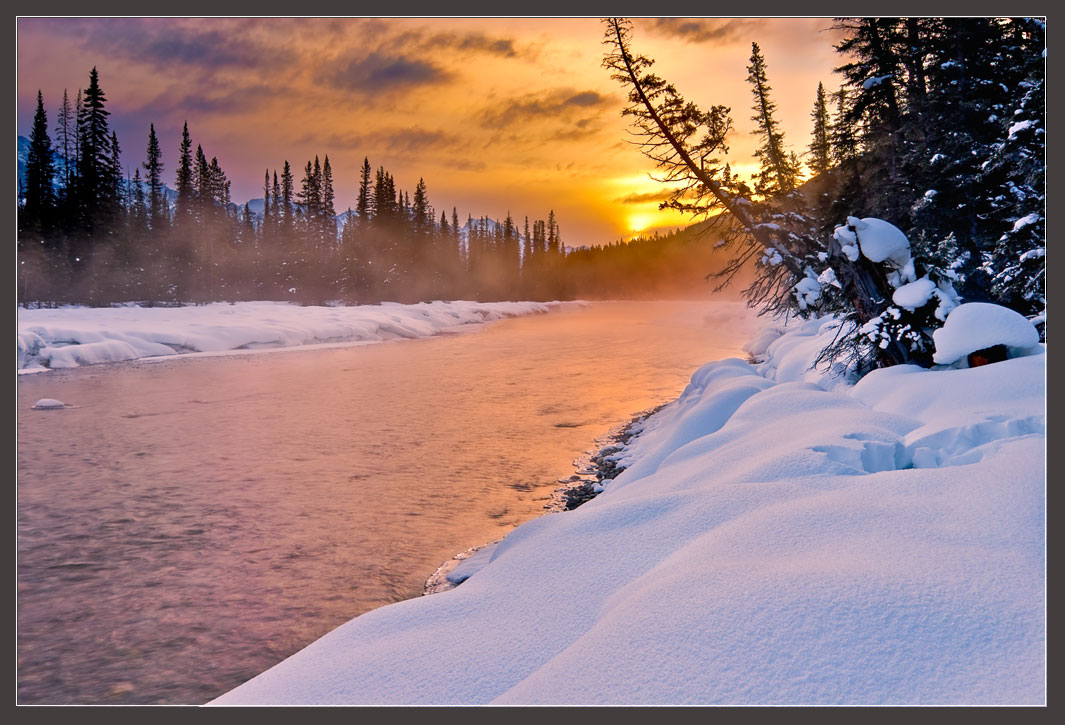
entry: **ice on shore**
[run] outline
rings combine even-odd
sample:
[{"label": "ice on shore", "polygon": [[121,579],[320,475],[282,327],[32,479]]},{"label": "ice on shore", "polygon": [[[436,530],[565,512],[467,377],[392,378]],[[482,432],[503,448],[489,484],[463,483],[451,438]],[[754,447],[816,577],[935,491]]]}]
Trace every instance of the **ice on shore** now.
[{"label": "ice on shore", "polygon": [[18,309],[17,357],[19,369],[63,368],[160,356],[289,347],[328,343],[371,342],[430,336],[463,325],[549,311],[572,303],[437,301],[431,303],[346,306],[301,306],[284,302],[247,302],[178,307],[151,307],[130,306],[101,308]]},{"label": "ice on shore", "polygon": [[1045,530],[1045,354],[1034,354],[972,369],[887,368],[853,382],[809,367],[838,322],[823,319],[794,323],[785,336],[753,345],[766,360],[758,366],[734,358],[704,365],[678,399],[642,423],[642,430],[616,456],[627,467],[595,498],[574,511],[544,516],[516,528],[452,591],[393,604],[358,616],[210,705],[1043,705],[1046,701]]}]

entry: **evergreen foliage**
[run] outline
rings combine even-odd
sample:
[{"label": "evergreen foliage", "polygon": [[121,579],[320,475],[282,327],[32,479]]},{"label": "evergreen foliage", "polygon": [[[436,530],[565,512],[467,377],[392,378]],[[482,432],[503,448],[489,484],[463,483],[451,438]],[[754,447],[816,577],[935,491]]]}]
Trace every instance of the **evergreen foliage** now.
[{"label": "evergreen foliage", "polygon": [[[720,245],[734,253],[719,275],[726,282],[751,262],[757,275],[744,294],[764,314],[834,314],[840,321],[836,342],[823,353],[820,362],[859,369],[905,362],[931,364],[932,334],[959,298],[1004,303],[1045,325],[1044,258],[1044,24],[1037,19],[967,18],[838,19],[835,27],[846,35],[836,48],[848,61],[838,68],[845,82],[836,94],[837,116],[829,129],[826,97],[820,87],[814,112],[813,167],[818,176],[800,187],[792,184],[792,163],[774,129],[764,60],[754,43],[749,71],[761,144],[756,154],[762,163],[754,195],[711,155],[725,150],[729,110],[715,105],[707,112],[684,100],[673,86],[649,71],[653,61],[630,51],[631,23],[615,18],[606,20],[604,64],[630,92],[623,114],[631,116],[645,152],[671,182],[683,182],[666,205],[709,218]],[[892,223],[910,239],[912,256],[874,260],[859,251],[862,234],[873,234],[861,217],[874,217]],[[894,290],[918,279],[931,281],[934,293],[915,309],[893,304]]]}]

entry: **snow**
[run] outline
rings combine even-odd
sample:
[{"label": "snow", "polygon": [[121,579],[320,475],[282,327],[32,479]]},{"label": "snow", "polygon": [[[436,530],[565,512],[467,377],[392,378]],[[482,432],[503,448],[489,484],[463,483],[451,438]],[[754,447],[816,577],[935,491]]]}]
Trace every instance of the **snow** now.
[{"label": "snow", "polygon": [[910,244],[904,233],[892,224],[883,220],[871,217],[860,219],[849,217],[848,224],[855,229],[857,238],[862,254],[873,262],[881,262],[888,260],[894,263],[896,267],[902,267],[910,258]]},{"label": "snow", "polygon": [[761,258],[761,264],[768,266],[776,266],[782,263],[783,259],[778,250],[774,248],[774,249],[765,251]]},{"label": "snow", "polygon": [[794,290],[800,310],[804,310],[811,306],[815,305],[820,298],[821,292],[821,288],[817,276],[807,276],[802,279],[794,286]]},{"label": "snow", "polygon": [[340,343],[368,343],[429,336],[460,326],[527,314],[544,313],[570,303],[439,301],[407,305],[395,303],[358,306],[304,306],[283,302],[258,302],[222,303],[172,308],[131,306],[99,308],[18,309],[17,362],[20,370],[56,369],[119,361],[199,353],[216,354],[253,350]]},{"label": "snow", "polygon": [[46,410],[61,409],[66,407],[66,404],[58,400],[49,398],[41,398],[32,407],[39,410]]},{"label": "snow", "polygon": [[1008,131],[1008,139],[1013,139],[1015,135],[1024,130],[1025,130],[1034,125],[1034,122],[1030,120],[1024,120],[1011,125]]},{"label": "snow", "polygon": [[1036,223],[1042,219],[1042,215],[1035,213],[1031,213],[1017,220],[1016,220],[1012,228],[1013,232],[1019,231],[1025,227]]},{"label": "snow", "polygon": [[841,289],[843,289],[833,269],[828,267],[818,276],[817,281],[822,287],[826,284]]},{"label": "snow", "polygon": [[856,236],[854,232],[843,226],[837,226],[834,231],[834,237],[841,243],[841,250],[844,255],[849,261],[853,262],[857,261],[860,255]]},{"label": "snow", "polygon": [[1039,345],[1039,334],[1033,324],[1021,314],[1008,308],[989,303],[974,302],[960,305],[951,311],[942,327],[932,332],[936,349],[933,359],[936,364],[953,364],[972,352],[1001,344],[1011,348],[1014,355],[1034,352]]},{"label": "snow", "polygon": [[[461,585],[451,591],[392,604],[357,617],[210,705],[1045,705],[1045,358],[1041,353],[971,369],[887,368],[853,382],[810,369],[814,356],[840,328],[832,318],[789,322],[787,332],[766,346],[769,329],[750,349],[765,349],[761,366],[730,358],[698,368],[680,397],[641,424],[641,432],[614,456],[627,467],[597,497],[573,511],[542,516],[512,531]],[[964,305],[947,319],[965,321]]]},{"label": "snow", "polygon": [[878,86],[886,80],[892,78],[891,73],[886,75],[872,77],[865,80],[862,85],[863,89],[866,90]]},{"label": "snow", "polygon": [[937,286],[926,276],[915,281],[897,288],[893,294],[892,300],[895,305],[905,308],[912,312],[917,308],[924,306],[931,298]]}]

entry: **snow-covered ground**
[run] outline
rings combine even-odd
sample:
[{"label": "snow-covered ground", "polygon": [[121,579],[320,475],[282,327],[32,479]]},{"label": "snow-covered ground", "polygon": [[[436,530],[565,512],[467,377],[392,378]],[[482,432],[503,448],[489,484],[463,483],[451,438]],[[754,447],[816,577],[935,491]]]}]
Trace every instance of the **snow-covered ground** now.
[{"label": "snow-covered ground", "polygon": [[574,511],[543,516],[516,529],[479,562],[480,569],[454,590],[387,606],[357,617],[261,675],[212,702],[219,705],[832,705],[1040,705],[1045,703],[1045,347],[1036,345],[1021,356],[983,367],[927,369],[903,366],[874,371],[855,384],[808,370],[817,351],[833,337],[832,323],[821,319],[757,337],[749,349],[766,357],[759,366],[735,358],[704,365],[678,399],[643,423],[643,431],[616,455],[627,468],[599,496]]},{"label": "snow-covered ground", "polygon": [[429,336],[463,325],[535,313],[544,313],[568,303],[438,301],[430,303],[408,304],[389,303],[359,306],[301,306],[284,302],[239,302],[168,308],[131,306],[105,308],[67,307],[55,309],[18,309],[18,371],[29,372],[159,356],[202,353],[217,354],[223,352],[340,343],[368,343]]}]

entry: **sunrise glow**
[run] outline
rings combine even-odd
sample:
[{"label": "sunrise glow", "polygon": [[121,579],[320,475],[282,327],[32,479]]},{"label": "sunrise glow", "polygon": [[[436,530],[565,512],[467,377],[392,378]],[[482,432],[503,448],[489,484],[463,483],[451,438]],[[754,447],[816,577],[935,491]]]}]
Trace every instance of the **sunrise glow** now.
[{"label": "sunrise glow", "polygon": [[[183,122],[209,157],[216,156],[232,181],[232,198],[239,203],[262,196],[263,169],[279,169],[286,159],[298,170],[310,159],[328,154],[334,170],[338,212],[354,204],[358,169],[364,157],[392,171],[399,188],[410,192],[423,177],[434,209],[477,215],[542,218],[553,208],[567,244],[594,244],[655,227],[671,228],[691,222],[677,213],[657,210],[661,187],[648,177],[654,166],[630,144],[622,90],[602,67],[601,24],[598,19],[238,18],[23,18],[18,21],[18,125],[21,136],[29,133],[37,91],[42,92],[52,128],[64,90],[73,98],[96,66],[129,173],[143,161],[149,123],[155,123],[171,187]],[[746,72],[752,41],[757,40],[765,53],[787,142],[802,155],[810,134],[809,115],[818,81],[837,87],[830,19],[718,19],[686,21],[643,19],[634,21],[640,50],[658,61],[656,67],[695,103],[730,105],[735,125],[729,160],[735,171],[749,171],[755,143]],[[617,178],[634,179],[635,184],[618,186]]]}]

